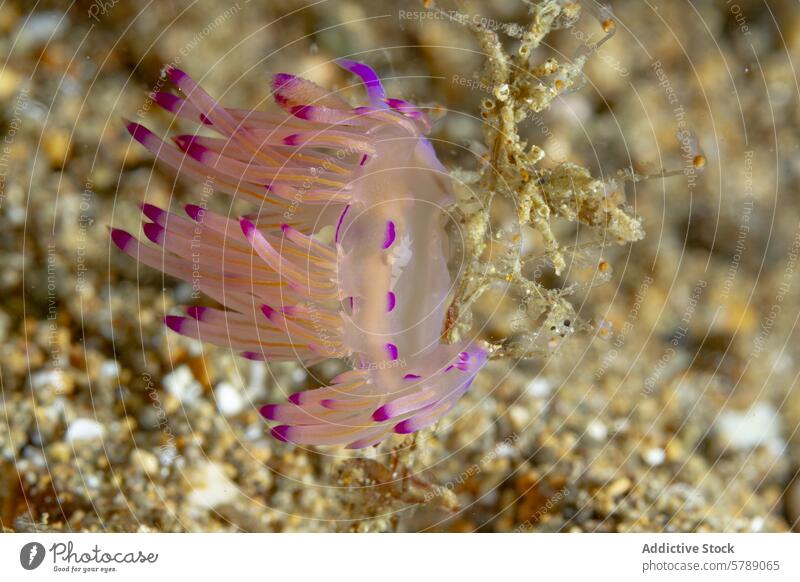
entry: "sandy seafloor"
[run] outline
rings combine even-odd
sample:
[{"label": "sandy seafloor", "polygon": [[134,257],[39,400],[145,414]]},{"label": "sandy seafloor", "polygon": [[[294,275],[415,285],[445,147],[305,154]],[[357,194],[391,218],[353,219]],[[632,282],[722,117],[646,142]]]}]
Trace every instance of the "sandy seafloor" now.
[{"label": "sandy seafloor", "polygon": [[[648,236],[641,242],[607,250],[603,256],[613,268],[612,280],[581,298],[581,317],[608,319],[613,334],[575,333],[550,358],[490,364],[455,411],[431,430],[358,454],[335,449],[294,447],[271,440],[256,407],[316,381],[295,364],[268,365],[240,360],[230,350],[194,343],[164,329],[162,317],[190,299],[191,288],[130,261],[110,244],[107,224],[139,232],[139,201],[177,208],[197,198],[198,189],[180,183],[125,134],[121,116],[143,121],[164,134],[170,116],[143,105],[164,64],[178,64],[231,106],[263,106],[269,97],[267,72],[291,71],[332,87],[349,80],[328,60],[352,54],[378,68],[393,94],[448,110],[433,135],[461,147],[436,147],[447,167],[470,166],[468,151],[481,151],[477,104],[485,95],[473,79],[483,60],[471,33],[445,20],[421,20],[418,3],[329,0],[304,9],[305,1],[200,2],[3,2],[0,12],[0,522],[9,531],[787,531],[800,518],[800,405],[797,327],[800,305],[797,253],[800,246],[798,78],[794,65],[800,61],[800,11],[792,0],[617,1],[618,33],[588,65],[586,84],[529,127],[529,137],[557,158],[583,164],[600,174],[633,165],[642,172],[684,165],[676,136],[682,120],[695,135],[709,163],[695,183],[682,176],[627,186],[628,203],[644,220]],[[465,9],[492,22],[525,22],[524,4],[505,0],[476,3]],[[566,32],[551,38],[552,49],[573,55],[574,40]],[[335,372],[333,363],[313,370],[322,379]],[[492,324],[501,331],[511,313]]]}]

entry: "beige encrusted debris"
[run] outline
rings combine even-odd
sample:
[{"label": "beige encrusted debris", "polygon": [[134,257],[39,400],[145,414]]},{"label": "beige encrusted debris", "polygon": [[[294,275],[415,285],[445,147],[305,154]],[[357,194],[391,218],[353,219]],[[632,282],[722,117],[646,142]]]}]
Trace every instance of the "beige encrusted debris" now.
[{"label": "beige encrusted debris", "polygon": [[[559,220],[585,225],[599,233],[598,247],[635,241],[644,237],[641,221],[627,212],[620,181],[633,179],[624,173],[619,173],[617,180],[602,181],[592,176],[588,169],[568,162],[547,169],[539,164],[548,156],[541,147],[520,138],[520,125],[533,114],[547,110],[553,101],[566,91],[575,89],[582,79],[582,67],[600,45],[612,36],[615,28],[609,12],[602,10],[599,19],[606,36],[594,45],[586,46],[569,63],[550,58],[538,64],[531,63],[531,58],[546,36],[554,30],[574,27],[582,8],[576,3],[553,0],[531,3],[529,26],[501,32],[520,41],[516,56],[507,52],[496,32],[467,19],[461,22],[476,34],[487,59],[486,69],[480,81],[496,99],[484,99],[481,110],[485,142],[489,152],[468,196],[460,197],[455,209],[464,233],[466,266],[448,310],[443,332],[445,341],[455,341],[470,329],[472,322],[472,305],[491,287],[502,286],[519,299],[530,322],[528,340],[520,343],[504,337],[494,343],[492,357],[527,357],[541,354],[540,346],[554,340],[542,340],[535,328],[557,332],[564,322],[575,322],[575,310],[566,298],[572,289],[550,289],[523,274],[522,236],[508,242],[510,250],[486,260],[486,252],[495,229],[491,228],[492,203],[505,198],[515,206],[519,232],[530,226],[542,237],[544,254],[557,275],[561,275],[567,264],[564,247],[553,230],[554,221]],[[606,269],[597,269],[600,276],[607,276]]]}]

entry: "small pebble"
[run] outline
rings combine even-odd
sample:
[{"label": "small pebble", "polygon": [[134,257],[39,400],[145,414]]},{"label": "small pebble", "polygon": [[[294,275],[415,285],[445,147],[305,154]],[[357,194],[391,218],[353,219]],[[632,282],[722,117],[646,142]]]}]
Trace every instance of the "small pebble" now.
[{"label": "small pebble", "polygon": [[70,134],[64,131],[55,130],[46,133],[43,142],[43,148],[52,168],[57,169],[63,168],[71,151]]},{"label": "small pebble", "polygon": [[642,456],[644,460],[648,465],[652,466],[656,466],[660,465],[665,461],[666,457],[666,452],[661,448],[656,447],[648,449],[644,452]]},{"label": "small pebble", "polygon": [[613,498],[625,493],[631,488],[632,484],[631,480],[626,477],[618,479],[612,483],[607,487],[606,491],[609,496]]},{"label": "small pebble", "polygon": [[86,418],[78,418],[71,422],[66,432],[65,439],[68,443],[73,443],[98,439],[102,438],[104,433],[104,429],[102,425],[94,419]]},{"label": "small pebble", "polygon": [[173,396],[179,401],[185,405],[193,405],[198,401],[202,393],[202,387],[195,379],[190,369],[187,365],[181,365],[168,374],[164,376],[162,381],[167,392]]},{"label": "small pebble", "polygon": [[69,18],[61,12],[55,11],[41,11],[43,12],[34,13],[28,18],[24,22],[20,27],[18,35],[15,42],[19,51],[26,51],[43,44],[50,42],[64,30],[70,30],[69,22]]},{"label": "small pebble", "polygon": [[250,364],[250,375],[247,388],[249,396],[253,399],[263,398],[267,393],[265,389],[267,385],[269,377],[269,371],[265,363],[260,361],[252,361]]},{"label": "small pebble", "polygon": [[222,382],[214,390],[217,407],[221,414],[227,417],[235,416],[243,411],[247,403],[240,391],[230,384],[226,382]]},{"label": "small pebble", "polygon": [[14,71],[6,67],[2,70],[0,70],[0,100],[6,100],[16,93],[20,84],[21,76]]},{"label": "small pebble", "polygon": [[175,462],[178,457],[177,449],[173,446],[167,446],[162,448],[160,452],[159,457],[161,464],[167,467],[171,465]]},{"label": "small pebble", "polygon": [[500,442],[495,448],[496,453],[499,458],[510,458],[516,455],[516,449],[510,444],[506,442]]},{"label": "small pebble", "polygon": [[69,385],[69,381],[63,371],[59,369],[44,370],[31,374],[30,379],[30,385],[33,390],[38,392],[44,390],[53,389],[56,394],[62,394],[68,392]]},{"label": "small pebble", "polygon": [[509,415],[512,428],[516,431],[520,431],[526,428],[530,422],[530,414],[526,408],[522,406],[516,405],[510,408]]},{"label": "small pebble", "polygon": [[156,456],[142,449],[135,449],[130,456],[130,461],[132,465],[141,469],[145,473],[151,476],[157,474],[159,467],[159,463]]},{"label": "small pebble", "polygon": [[245,431],[245,435],[248,440],[254,441],[259,439],[263,437],[265,433],[264,425],[254,423],[249,425],[248,425]]},{"label": "small pebble", "polygon": [[721,445],[738,450],[749,450],[764,445],[770,452],[776,456],[782,455],[785,448],[785,443],[782,438],[780,423],[776,410],[769,404],[765,402],[758,402],[747,411],[731,410],[726,410],[721,413],[715,425],[717,435]]},{"label": "small pebble", "polygon": [[607,438],[608,430],[606,426],[601,422],[597,420],[592,420],[594,421],[590,422],[586,429],[587,434],[593,439],[599,441],[603,441]]},{"label": "small pebble", "polygon": [[119,372],[119,366],[117,362],[113,360],[107,360],[102,363],[100,370],[100,374],[103,378],[110,379],[114,379],[118,376]]},{"label": "small pebble", "polygon": [[552,390],[552,384],[546,379],[542,377],[537,377],[529,383],[526,388],[528,394],[537,398],[545,398],[549,396]]},{"label": "small pebble", "polygon": [[302,382],[306,379],[307,375],[306,371],[301,368],[297,368],[291,372],[291,378],[293,382]]},{"label": "small pebble", "polygon": [[239,493],[237,486],[227,477],[223,469],[219,464],[211,462],[204,462],[187,475],[188,485],[190,487],[189,500],[191,504],[201,508],[211,509],[235,500]]}]

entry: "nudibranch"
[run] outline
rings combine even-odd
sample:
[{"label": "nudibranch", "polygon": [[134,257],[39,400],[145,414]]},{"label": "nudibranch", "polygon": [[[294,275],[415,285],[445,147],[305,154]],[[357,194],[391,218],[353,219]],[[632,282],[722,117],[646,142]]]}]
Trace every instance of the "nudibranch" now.
[{"label": "nudibranch", "polygon": [[184,177],[253,204],[254,212],[237,220],[209,211],[204,204],[185,206],[186,217],[148,204],[142,205],[145,236],[158,247],[143,243],[121,229],[112,229],[112,239],[121,250],[145,264],[188,282],[222,307],[187,306],[185,316],[168,316],[165,323],[176,333],[237,350],[246,358],[273,361],[299,360],[307,366],[329,358],[345,358],[352,368],[333,379],[330,385],[289,395],[288,402],[262,406],[262,416],[278,423],[270,431],[275,438],[297,444],[370,447],[393,433],[407,434],[431,425],[453,408],[487,360],[487,350],[476,342],[445,344],[440,338],[451,278],[448,272],[445,229],[446,209],[454,198],[451,180],[427,138],[431,122],[426,112],[409,102],[388,97],[377,74],[365,64],[342,59],[337,63],[362,79],[369,105],[353,108],[344,98],[300,77],[284,73],[272,76],[272,92],[280,113],[224,108],[183,71],[169,67],[165,73],[177,92],[156,92],[151,98],[169,112],[214,131],[217,136],[179,135],[166,142],[138,123],[127,123],[127,129],[138,142]]}]

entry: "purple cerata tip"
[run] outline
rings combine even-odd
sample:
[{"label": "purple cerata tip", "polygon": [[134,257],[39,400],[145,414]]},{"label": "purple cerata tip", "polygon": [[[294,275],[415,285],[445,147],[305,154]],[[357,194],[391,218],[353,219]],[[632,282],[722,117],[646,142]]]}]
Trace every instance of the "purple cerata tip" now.
[{"label": "purple cerata tip", "polygon": [[251,241],[256,231],[256,227],[250,220],[246,218],[242,218],[240,221],[240,226],[246,238]]},{"label": "purple cerata tip", "polygon": [[395,225],[393,221],[387,221],[385,238],[382,249],[387,249],[392,246],[396,238]]},{"label": "purple cerata tip", "polygon": [[151,131],[144,126],[140,124],[133,122],[126,122],[126,128],[132,137],[138,141],[143,144],[148,138],[153,135]]},{"label": "purple cerata tip", "polygon": [[199,118],[202,123],[206,125],[213,125],[213,121],[203,113],[199,113]]},{"label": "purple cerata tip", "polygon": [[262,361],[265,359],[265,355],[260,352],[246,351],[240,353],[241,357],[249,360],[256,361]]},{"label": "purple cerata tip", "polygon": [[277,408],[277,404],[268,404],[263,406],[259,410],[260,414],[265,418],[269,420],[275,420],[275,415]]},{"label": "purple cerata tip", "polygon": [[169,66],[166,71],[168,77],[174,84],[179,84],[189,76],[183,71],[173,66]]},{"label": "purple cerata tip", "polygon": [[202,163],[204,160],[204,155],[209,151],[207,147],[202,146],[194,141],[188,143],[184,149],[185,153],[197,161]]},{"label": "purple cerata tip", "polygon": [[296,145],[298,144],[299,134],[290,134],[283,138],[283,141],[282,139],[284,145]]},{"label": "purple cerata tip", "polygon": [[186,308],[186,313],[191,317],[197,320],[202,320],[203,315],[209,308],[202,306],[191,306]]},{"label": "purple cerata tip", "polygon": [[111,239],[117,247],[119,249],[124,251],[126,246],[133,240],[133,236],[129,232],[125,231],[120,228],[111,228]]},{"label": "purple cerata tip", "polygon": [[172,330],[180,334],[182,325],[185,320],[186,319],[180,316],[169,315],[164,318],[164,323]]},{"label": "purple cerata tip", "polygon": [[165,213],[162,209],[154,205],[146,203],[139,204],[139,206],[144,215],[151,220],[155,221],[159,221],[160,219]]},{"label": "purple cerata tip", "polygon": [[393,430],[396,434],[408,434],[413,432],[417,429],[411,419],[407,419],[402,421],[396,425]]},{"label": "purple cerata tip", "polygon": [[159,245],[163,243],[164,237],[165,229],[159,225],[154,223],[147,223],[143,225],[143,230],[148,239],[154,243]]},{"label": "purple cerata tip", "polygon": [[261,309],[264,314],[267,318],[267,319],[272,320],[272,319],[276,312],[271,306],[265,304],[261,304]]},{"label": "purple cerata tip", "polygon": [[288,397],[288,401],[294,404],[299,405],[301,402],[303,392],[297,392],[292,394]]},{"label": "purple cerata tip", "polygon": [[271,429],[271,435],[276,439],[282,442],[289,442],[289,438],[290,426],[284,425],[280,425]]},{"label": "purple cerata tip", "polygon": [[203,216],[206,210],[200,206],[192,204],[188,204],[183,208],[189,217],[196,221],[202,221]]},{"label": "purple cerata tip", "polygon": [[294,75],[286,73],[278,73],[273,76],[273,81],[272,85],[274,90],[284,86],[292,81],[297,78]]},{"label": "purple cerata tip", "polygon": [[163,92],[155,92],[151,94],[151,98],[160,106],[166,110],[173,113],[178,110],[183,100],[179,97],[171,93]]},{"label": "purple cerata tip", "polygon": [[388,410],[388,405],[384,405],[375,410],[372,415],[372,419],[377,422],[382,422],[390,419],[391,417]]},{"label": "purple cerata tip", "polygon": [[308,105],[298,105],[290,108],[290,113],[294,116],[300,119],[306,120],[310,120],[313,113],[315,107]]},{"label": "purple cerata tip", "polygon": [[399,355],[399,351],[396,345],[392,343],[386,343],[385,347],[388,354],[391,360],[394,361],[398,359]]},{"label": "purple cerata tip", "polygon": [[364,166],[369,156],[367,155],[369,154],[364,154],[361,159],[359,163],[360,166]]},{"label": "purple cerata tip", "polygon": [[410,104],[406,101],[400,99],[392,98],[388,98],[384,100],[391,108],[399,110],[410,107]]},{"label": "purple cerata tip", "polygon": [[403,379],[408,380],[412,380],[421,378],[421,376],[416,374],[410,373],[403,375]]},{"label": "purple cerata tip", "polygon": [[115,228],[111,228],[110,232],[112,240],[116,246],[122,250],[125,250],[125,247],[135,238],[129,233],[121,229]]},{"label": "purple cerata tip", "polygon": [[390,312],[395,308],[396,304],[396,296],[394,292],[389,291],[387,295],[387,311]]}]

